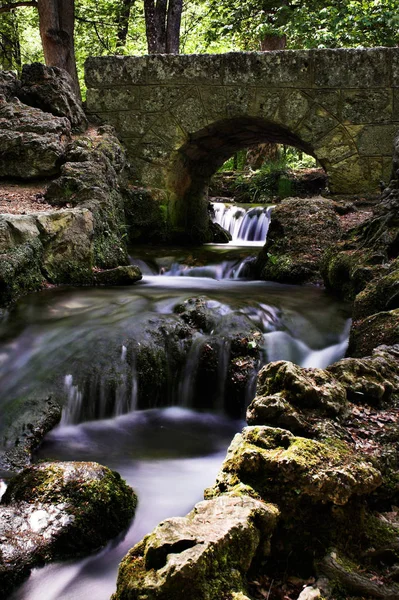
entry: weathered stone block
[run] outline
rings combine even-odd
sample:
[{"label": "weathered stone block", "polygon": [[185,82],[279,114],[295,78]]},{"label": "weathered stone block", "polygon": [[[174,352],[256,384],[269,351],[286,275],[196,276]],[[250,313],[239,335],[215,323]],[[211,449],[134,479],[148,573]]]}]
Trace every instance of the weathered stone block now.
[{"label": "weathered stone block", "polygon": [[177,106],[171,111],[182,130],[188,133],[193,133],[204,128],[208,125],[208,120],[204,110],[203,106],[199,97],[195,98],[189,98]]},{"label": "weathered stone block", "polygon": [[316,142],[314,146],[317,158],[324,164],[325,163],[329,165],[339,162],[352,155],[357,153],[357,149],[353,140],[343,126],[338,126]]},{"label": "weathered stone block", "polygon": [[181,84],[190,85],[194,84],[217,85],[221,85],[223,74],[222,68],[223,62],[223,55],[152,55],[147,58],[147,79],[148,83],[157,84]]},{"label": "weathered stone block", "polygon": [[339,125],[339,121],[324,108],[318,104],[315,103],[300,124],[296,132],[302,140],[309,143],[313,146],[317,144],[320,139]]},{"label": "weathered stone block", "polygon": [[140,110],[144,113],[160,112],[178,105],[187,97],[198,97],[198,90],[190,85],[178,86],[167,85],[161,86],[157,85],[141,86],[141,93]]},{"label": "weathered stone block", "polygon": [[342,161],[329,166],[329,185],[331,192],[342,194],[355,194],[361,192],[377,193],[379,189],[379,185],[382,175],[382,159],[377,157],[362,157],[355,153],[353,156],[349,157]]},{"label": "weathered stone block", "polygon": [[247,84],[277,87],[312,87],[312,54],[308,51],[273,51],[271,52],[231,53],[223,55],[224,73],[224,81],[225,85],[236,84]]},{"label": "weathered stone block", "polygon": [[[226,103],[227,114],[229,117],[233,117],[241,115],[256,115],[256,87],[240,86],[229,86],[225,88],[227,104]],[[216,104],[214,110],[216,110]]]},{"label": "weathered stone block", "polygon": [[392,90],[388,89],[375,90],[375,89],[367,90],[350,90],[342,92],[342,119],[346,122],[355,124],[360,123],[373,123],[392,120],[392,115],[393,105]]},{"label": "weathered stone block", "polygon": [[87,91],[86,104],[88,113],[103,111],[106,113],[116,111],[136,110],[139,108],[140,98],[140,88],[132,86],[127,86],[123,88],[104,89],[92,88],[88,88]]},{"label": "weathered stone block", "polygon": [[360,154],[370,156],[392,155],[395,136],[397,134],[398,126],[397,124],[388,124],[384,125],[366,125],[359,134],[356,141],[357,146]]},{"label": "weathered stone block", "polygon": [[314,68],[315,72],[314,77],[314,82],[316,86],[329,88],[351,88],[388,87],[390,84],[390,78],[389,57],[386,48],[371,48],[366,51],[363,49],[333,49],[313,50]]}]

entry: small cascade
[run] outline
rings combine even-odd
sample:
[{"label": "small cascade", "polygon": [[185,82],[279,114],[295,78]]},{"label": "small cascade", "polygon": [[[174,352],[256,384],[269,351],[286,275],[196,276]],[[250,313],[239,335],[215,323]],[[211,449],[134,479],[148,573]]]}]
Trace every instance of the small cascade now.
[{"label": "small cascade", "polygon": [[214,214],[214,222],[217,223],[231,234],[233,242],[265,242],[270,223],[272,206],[265,207],[261,206],[252,207],[248,209],[237,205],[216,202],[211,204]]}]

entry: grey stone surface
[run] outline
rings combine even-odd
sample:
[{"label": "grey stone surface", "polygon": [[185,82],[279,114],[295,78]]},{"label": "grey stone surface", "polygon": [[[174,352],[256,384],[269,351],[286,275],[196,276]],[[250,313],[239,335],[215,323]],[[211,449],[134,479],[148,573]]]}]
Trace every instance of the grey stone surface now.
[{"label": "grey stone surface", "polygon": [[18,97],[25,103],[57,116],[68,118],[71,123],[72,127],[75,131],[84,131],[87,127],[87,120],[80,101],[76,97],[73,91],[73,83],[70,76],[65,70],[55,67],[48,67],[40,63],[35,63],[23,66],[21,81],[21,86],[18,93]]},{"label": "grey stone surface", "polygon": [[277,508],[246,496],[238,497],[223,496],[212,500],[198,503],[186,517],[172,518],[161,523],[126,555],[120,566],[117,588],[112,600],[138,600],[144,597],[148,600],[184,600],[191,598],[198,600],[218,600],[223,597],[230,597],[230,592],[237,592],[236,599],[245,598],[245,575],[255,557],[261,559],[268,555],[270,550],[270,538],[276,524],[279,513]]},{"label": "grey stone surface", "polygon": [[[136,185],[160,188],[167,192],[174,207],[181,204],[181,208],[170,211],[170,231],[181,232],[185,227],[181,215],[185,214],[184,206],[192,198],[202,194],[200,180],[204,181],[233,153],[250,145],[271,141],[295,146],[316,157],[327,172],[332,193],[355,195],[360,193],[379,194],[379,180],[385,179],[388,168],[385,159],[391,155],[394,133],[399,127],[399,48],[355,48],[231,53],[215,55],[155,55],[144,57],[112,57],[90,58],[86,64],[86,81],[89,88],[87,105],[89,114],[113,125],[127,146],[132,178]],[[206,237],[206,228],[197,234],[197,242]]]},{"label": "grey stone surface", "polygon": [[54,116],[41,110],[24,105],[19,100],[7,101],[4,96],[0,96],[0,177],[15,177],[23,179],[29,179],[57,174],[59,167],[59,162],[65,151],[70,135],[71,127],[68,119]]}]

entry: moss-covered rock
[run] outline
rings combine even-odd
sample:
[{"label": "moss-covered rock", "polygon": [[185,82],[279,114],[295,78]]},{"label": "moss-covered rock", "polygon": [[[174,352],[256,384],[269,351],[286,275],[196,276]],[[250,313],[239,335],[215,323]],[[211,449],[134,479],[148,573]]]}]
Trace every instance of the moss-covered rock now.
[{"label": "moss-covered rock", "polygon": [[280,409],[287,408],[287,404],[293,408],[287,412],[294,418],[295,409],[305,412],[309,409],[320,416],[330,416],[343,414],[347,408],[346,391],[340,382],[330,373],[321,369],[301,368],[289,361],[279,361],[268,364],[258,373],[256,401],[248,409],[248,422],[252,424],[259,423],[260,415],[256,415],[257,411],[256,407],[262,408],[262,413],[266,412],[269,398],[272,412],[277,408],[276,402],[277,398],[281,399]]},{"label": "moss-covered rock", "polygon": [[184,600],[191,598],[198,600],[220,600],[233,592],[237,592],[237,598],[243,598],[246,587],[246,574],[255,561],[261,562],[270,552],[269,542],[279,514],[277,508],[245,496],[231,497],[227,495],[197,504],[186,517],[169,519],[161,523],[126,555],[120,565],[116,593],[112,596],[113,600],[138,600],[144,597],[148,600]]},{"label": "moss-covered rock", "polygon": [[37,290],[42,287],[44,278],[41,269],[43,257],[43,247],[39,239],[33,239],[35,240],[16,246],[5,254],[0,255],[0,305],[4,306],[17,298],[21,295],[30,291]]},{"label": "moss-covered rock", "polygon": [[95,266],[106,269],[128,264],[128,258],[126,246],[126,229],[124,207],[124,201],[120,188],[120,175],[125,165],[125,151],[109,126],[98,129],[98,136],[78,139],[71,144],[66,154],[66,161],[61,170],[61,176],[48,186],[45,196],[47,201],[54,206],[71,206],[89,209],[93,216],[94,233],[93,238],[93,250]]},{"label": "moss-covered rock", "polygon": [[245,427],[242,433],[236,435],[230,447],[214,487],[207,492],[208,497],[235,490],[241,484],[251,487],[256,495],[266,501],[278,503],[283,515],[295,511],[296,505],[307,496],[308,502],[309,518],[315,503],[345,505],[352,496],[370,493],[381,484],[381,474],[364,458],[353,453],[348,446],[340,442],[330,444],[295,436],[286,430],[262,426]]},{"label": "moss-covered rock", "polygon": [[399,343],[399,309],[382,312],[374,314],[354,324],[350,333],[347,355],[354,357],[361,357],[370,355],[375,348],[380,345],[394,345]]},{"label": "moss-covered rock", "polygon": [[28,179],[59,174],[60,163],[70,136],[71,128],[70,123],[66,118],[56,117],[35,108],[28,107],[15,98],[9,103],[4,96],[0,96],[0,177],[8,177]]},{"label": "moss-covered rock", "polygon": [[261,279],[290,283],[302,283],[320,280],[320,261],[322,252],[336,243],[340,238],[342,233],[339,219],[332,201],[320,197],[306,200],[302,199],[287,199],[273,209],[266,243],[255,264],[255,271]]},{"label": "moss-covered rock", "polygon": [[11,480],[0,505],[0,592],[4,598],[13,586],[20,582],[34,566],[40,565],[47,561],[63,559],[87,553],[100,547],[127,527],[134,514],[136,503],[136,498],[131,488],[120,478],[119,474],[95,463],[59,462],[61,463],[43,463],[26,469]]},{"label": "moss-covered rock", "polygon": [[375,313],[399,309],[399,260],[397,259],[391,263],[389,267],[384,269],[389,272],[383,276],[383,269],[380,270],[381,276],[374,279],[356,296],[354,304],[353,317],[356,321]]},{"label": "moss-covered rock", "polygon": [[382,403],[387,403],[394,405],[399,399],[399,345],[394,346],[379,346],[368,356],[361,358],[345,358],[328,367],[327,372],[333,375],[345,389],[349,401],[364,404],[378,405]]},{"label": "moss-covered rock", "polygon": [[142,279],[142,275],[139,268],[137,266],[130,265],[126,266],[120,266],[113,269],[94,272],[94,283],[98,285],[117,286],[131,285]]}]

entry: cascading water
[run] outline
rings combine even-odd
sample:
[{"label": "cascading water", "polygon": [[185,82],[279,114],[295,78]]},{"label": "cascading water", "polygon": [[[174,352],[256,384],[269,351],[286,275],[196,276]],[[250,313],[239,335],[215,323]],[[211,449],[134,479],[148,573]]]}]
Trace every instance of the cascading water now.
[{"label": "cascading water", "polygon": [[270,223],[272,206],[258,206],[247,208],[241,206],[219,202],[210,203],[214,214],[214,221],[229,232],[232,236],[232,242],[265,242]]},{"label": "cascading water", "polygon": [[[227,416],[231,391],[231,351],[237,340],[244,343],[249,331],[256,332],[261,354],[254,364],[244,391],[244,403],[253,397],[257,369],[266,361],[286,359],[308,366],[323,367],[341,357],[345,351],[348,323],[348,310],[319,288],[291,286],[240,279],[237,275],[247,259],[247,252],[227,245],[192,251],[188,257],[178,250],[154,257],[147,248],[141,257],[147,274],[140,283],[130,288],[79,290],[50,290],[23,299],[6,321],[0,322],[0,333],[5,341],[0,344],[0,382],[2,408],[8,411],[14,399],[34,394],[56,383],[66,399],[61,424],[46,436],[37,458],[48,460],[95,460],[117,470],[139,494],[139,507],[133,524],[123,540],[118,540],[99,553],[80,561],[36,569],[27,582],[13,595],[12,600],[38,600],[46,589],[46,600],[83,600],[87,598],[108,599],[115,588],[117,566],[123,555],[162,519],[187,513],[202,497],[203,489],[212,484],[231,438],[244,422]],[[236,279],[232,278],[223,263],[232,261]],[[244,231],[259,231],[248,224]],[[187,276],[178,271],[173,275],[174,264]],[[211,257],[210,269],[204,254]],[[246,221],[243,215],[238,232]]]}]

